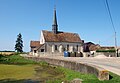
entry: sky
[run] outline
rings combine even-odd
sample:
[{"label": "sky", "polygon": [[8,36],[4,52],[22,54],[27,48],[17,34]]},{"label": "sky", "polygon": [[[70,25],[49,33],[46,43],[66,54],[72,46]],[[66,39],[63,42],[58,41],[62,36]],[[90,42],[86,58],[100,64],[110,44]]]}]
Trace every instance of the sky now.
[{"label": "sky", "polygon": [[[105,0],[0,0],[0,49],[1,51],[8,50],[14,50],[15,42],[19,33],[23,34],[22,35],[24,47],[23,50],[27,52],[31,51],[30,50],[30,41],[33,40],[39,41],[40,39],[40,31],[43,30],[52,30],[53,17],[54,5],[56,4],[57,17],[58,25],[58,29],[61,31],[67,32],[78,33],[81,39],[85,41],[86,42],[92,42],[96,44],[100,44],[102,46],[113,46],[115,45],[114,40],[114,30],[112,26],[108,12],[107,8],[106,10]],[[120,0],[108,0],[109,5],[112,17],[117,35],[117,45],[120,46]]]}]

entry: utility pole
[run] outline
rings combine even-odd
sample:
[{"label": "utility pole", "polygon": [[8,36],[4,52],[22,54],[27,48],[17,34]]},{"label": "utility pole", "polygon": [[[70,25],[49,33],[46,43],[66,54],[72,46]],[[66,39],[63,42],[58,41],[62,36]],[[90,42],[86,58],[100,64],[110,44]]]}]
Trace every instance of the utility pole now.
[{"label": "utility pole", "polygon": [[115,37],[113,38],[115,38],[114,42],[115,40],[115,44],[116,56],[117,58],[118,54],[117,43],[116,32],[115,28],[112,17],[111,12],[109,6],[108,1],[106,0],[106,4],[107,8],[110,18],[111,23],[114,30]]},{"label": "utility pole", "polygon": [[115,46],[117,49],[117,43],[116,32],[115,33]]},{"label": "utility pole", "polygon": [[116,57],[118,57],[118,52],[117,43],[116,32],[115,33],[115,47],[116,53]]}]

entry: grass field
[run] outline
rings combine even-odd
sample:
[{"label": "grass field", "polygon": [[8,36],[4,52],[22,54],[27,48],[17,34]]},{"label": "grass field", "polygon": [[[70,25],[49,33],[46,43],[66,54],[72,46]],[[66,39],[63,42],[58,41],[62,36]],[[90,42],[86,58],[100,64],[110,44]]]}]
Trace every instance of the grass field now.
[{"label": "grass field", "polygon": [[53,67],[49,66],[46,62],[35,62],[31,60],[27,60],[20,56],[19,55],[5,56],[0,55],[0,83],[30,83],[28,82],[33,83],[44,83],[42,82],[49,83],[61,83],[63,81],[66,83],[71,83],[69,82],[75,78],[79,78],[83,80],[83,83],[120,83],[120,76],[116,75],[112,73],[110,73],[110,80],[106,81],[99,81],[95,75],[89,74],[83,74],[79,72],[74,72],[76,71],[71,70],[61,67],[57,67],[51,66]]},{"label": "grass field", "polygon": [[36,66],[32,65],[20,65],[22,66],[16,65],[10,65],[4,64],[0,64],[0,79],[16,79],[17,80],[27,78],[25,79],[29,79],[32,78],[35,73],[34,68]]}]

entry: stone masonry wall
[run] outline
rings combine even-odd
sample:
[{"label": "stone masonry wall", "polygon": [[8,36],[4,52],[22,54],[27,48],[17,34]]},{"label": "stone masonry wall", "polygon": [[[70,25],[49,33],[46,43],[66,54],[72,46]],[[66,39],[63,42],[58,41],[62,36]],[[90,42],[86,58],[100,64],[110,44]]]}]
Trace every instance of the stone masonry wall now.
[{"label": "stone masonry wall", "polygon": [[106,70],[97,66],[90,65],[86,64],[80,63],[69,61],[56,59],[41,57],[37,58],[39,57],[26,57],[27,59],[31,59],[35,61],[44,61],[48,63],[53,65],[60,66],[74,70],[80,72],[84,73],[88,73],[93,74],[97,76],[99,80],[109,80],[109,72]]}]

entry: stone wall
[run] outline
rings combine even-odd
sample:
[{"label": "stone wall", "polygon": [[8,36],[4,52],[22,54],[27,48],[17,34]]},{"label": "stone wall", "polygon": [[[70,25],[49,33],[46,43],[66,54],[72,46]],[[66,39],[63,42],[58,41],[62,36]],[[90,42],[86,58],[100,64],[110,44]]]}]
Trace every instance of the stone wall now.
[{"label": "stone wall", "polygon": [[[34,48],[30,48],[33,50],[28,54],[35,56],[40,56],[53,55],[57,55],[55,56],[60,55],[62,54],[62,56],[65,50],[66,50],[69,52],[82,52],[83,51],[82,44],[83,43],[78,42],[74,43],[64,42],[45,42],[44,45],[43,45],[39,48],[38,49]],[[67,48],[67,46],[69,46],[68,51]]]},{"label": "stone wall", "polygon": [[54,53],[50,52],[39,52],[38,55],[38,57],[45,56],[63,56],[63,53],[55,52]]},{"label": "stone wall", "polygon": [[53,65],[60,66],[74,70],[80,72],[84,73],[88,73],[93,74],[97,76],[99,80],[109,80],[109,72],[106,70],[97,66],[90,65],[81,63],[78,63],[76,62],[63,60],[50,58],[41,57],[37,58],[39,57],[25,57],[28,59],[33,59],[35,61],[44,61],[48,63]]},{"label": "stone wall", "polygon": [[35,54],[36,53],[30,52],[29,51],[29,55],[35,57],[36,57],[49,56],[64,56],[63,53],[55,52],[54,53],[50,52],[39,52]]}]

